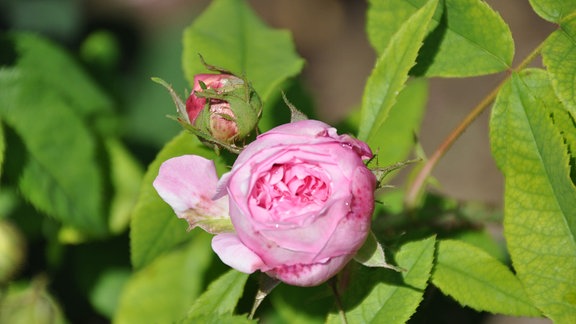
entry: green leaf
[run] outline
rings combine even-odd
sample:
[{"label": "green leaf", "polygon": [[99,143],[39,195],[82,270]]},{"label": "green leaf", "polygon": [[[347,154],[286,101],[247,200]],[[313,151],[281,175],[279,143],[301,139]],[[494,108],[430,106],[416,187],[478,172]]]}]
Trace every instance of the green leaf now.
[{"label": "green leaf", "polygon": [[530,0],[529,2],[534,10],[539,16],[548,21],[553,22],[559,23],[564,18],[576,11],[576,3],[572,0]]},{"label": "green leaf", "polygon": [[[357,271],[352,273],[351,279],[342,298],[343,308],[349,323],[404,323],[412,316],[421,300],[429,278],[432,267],[435,241],[434,236],[423,240],[405,243],[395,255],[395,262],[407,271],[399,273],[392,270],[385,270],[378,268],[368,268],[354,264]],[[326,322],[331,323],[340,323],[340,316],[331,313]]]},{"label": "green leaf", "polygon": [[406,86],[400,93],[397,98],[397,102],[391,108],[388,116],[382,125],[368,141],[369,145],[377,155],[377,161],[379,166],[388,166],[403,161],[407,159],[415,144],[415,135],[419,133],[421,123],[423,118],[428,92],[428,82],[424,79],[413,79],[408,82]]},{"label": "green leaf", "polygon": [[[561,28],[550,35],[546,42],[542,52],[543,61],[547,68],[556,94],[568,109],[574,117],[576,114],[576,21],[576,16],[572,16],[561,24]],[[576,1],[571,3],[576,5]]]},{"label": "green leaf", "polygon": [[[463,77],[490,74],[508,69],[511,65],[514,53],[514,45],[512,35],[504,20],[483,1],[479,0],[445,0],[442,7],[438,8],[434,16],[432,25],[429,29],[430,33],[425,41],[418,58],[418,64],[413,72],[418,75],[450,77]],[[367,29],[369,38],[372,45],[379,53],[383,53],[394,35],[409,17],[427,2],[420,0],[414,1],[396,0],[371,0],[368,14]]]},{"label": "green leaf", "polygon": [[375,67],[368,80],[363,96],[361,112],[361,121],[358,136],[359,140],[370,141],[386,120],[398,94],[402,89],[408,77],[408,72],[413,65],[423,40],[429,23],[437,4],[437,0],[431,0],[407,20],[393,37],[381,56],[377,60]]},{"label": "green leaf", "polygon": [[170,158],[187,154],[199,155],[215,161],[216,165],[222,172],[224,163],[216,154],[205,146],[194,136],[183,131],[162,149],[156,158],[150,165],[143,179],[139,197],[132,214],[131,227],[131,255],[132,265],[137,269],[142,267],[164,252],[169,250],[178,244],[193,237],[187,230],[186,222],[177,218],[170,206],[161,199],[151,184],[156,177],[161,164]]},{"label": "green leaf", "polygon": [[84,117],[90,117],[92,125],[99,122],[99,118],[112,113],[113,102],[79,66],[73,58],[60,48],[49,41],[33,34],[19,33],[9,34],[14,42],[18,54],[17,65],[28,76],[62,96],[63,100],[79,114]]},{"label": "green leaf", "polygon": [[[278,323],[301,324],[321,324],[325,322],[326,316],[333,307],[334,303],[334,296],[328,285],[323,285],[305,288],[281,284],[267,297],[271,302],[273,306],[273,315]],[[261,314],[262,322],[266,322],[266,314]]]},{"label": "green leaf", "polygon": [[209,315],[210,316],[215,317],[226,314],[232,314],[238,301],[242,295],[244,290],[244,286],[247,280],[249,275],[232,269],[227,272],[211,283],[205,292],[197,298],[188,313],[188,319],[192,319],[196,317]]},{"label": "green leaf", "polygon": [[120,296],[122,289],[130,277],[131,271],[126,268],[106,268],[98,277],[92,288],[91,288],[88,296],[93,307],[101,314],[109,318],[113,317],[117,309]]},{"label": "green leaf", "polygon": [[199,323],[206,324],[219,324],[223,323],[230,324],[257,324],[258,321],[249,319],[245,316],[228,314],[225,314],[217,316],[208,315],[204,315],[185,320],[177,323],[186,323],[195,324]]},{"label": "green leaf", "polygon": [[97,150],[95,138],[75,112],[77,108],[52,86],[43,82],[27,70],[16,68],[0,69],[0,86],[3,90],[0,94],[0,116],[7,125],[14,130],[24,144],[25,152],[21,162],[21,171],[18,181],[22,195],[37,208],[59,220],[63,223],[91,236],[102,236],[107,232],[106,219],[102,209],[103,201],[102,171],[97,163]]},{"label": "green leaf", "polygon": [[4,132],[4,126],[1,120],[0,121],[0,177],[2,176],[4,160],[5,160],[6,144],[6,142]]},{"label": "green leaf", "polygon": [[460,241],[452,240],[438,241],[436,264],[432,276],[432,283],[444,293],[452,297],[461,304],[479,311],[516,316],[524,316],[533,317],[540,316],[539,310],[533,306],[520,281],[506,266],[485,252],[477,248]]},{"label": "green leaf", "polygon": [[565,110],[555,96],[545,71],[530,69],[518,74],[513,74],[511,79],[500,91],[491,116],[491,139],[493,155],[505,178],[504,232],[512,261],[518,277],[536,306],[548,317],[557,322],[569,322],[576,317],[576,189],[570,175],[571,169],[568,149],[573,150],[576,143],[566,143],[563,133],[576,131],[572,122],[570,129],[558,130],[552,120]]},{"label": "green leaf", "polygon": [[113,233],[120,233],[127,229],[130,222],[130,216],[139,194],[143,173],[142,167],[138,163],[130,154],[119,140],[112,138],[108,138],[105,144],[110,158],[110,172],[114,193],[110,203],[110,214],[108,224],[109,230]]},{"label": "green leaf", "polygon": [[174,250],[159,257],[133,275],[125,285],[121,296],[119,305],[113,323],[172,323],[185,318],[187,310],[200,294],[203,287],[203,276],[209,267],[213,254],[210,248],[210,242],[211,236],[201,231],[194,231],[193,240],[180,249]]},{"label": "green leaf", "polygon": [[201,16],[189,27],[184,31],[184,44],[183,63],[185,74],[189,82],[193,84],[194,75],[207,72],[197,54],[202,55],[208,64],[220,67],[247,78],[265,102],[271,93],[282,81],[299,73],[303,65],[303,61],[296,53],[289,33],[285,31],[274,30],[267,27],[253,12],[244,0],[215,0]]}]

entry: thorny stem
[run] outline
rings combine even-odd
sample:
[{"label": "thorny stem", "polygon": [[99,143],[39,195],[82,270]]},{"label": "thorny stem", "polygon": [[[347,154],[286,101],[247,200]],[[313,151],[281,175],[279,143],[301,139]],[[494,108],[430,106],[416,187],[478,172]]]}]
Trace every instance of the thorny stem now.
[{"label": "thorny stem", "polygon": [[[405,204],[408,209],[412,209],[416,206],[418,197],[423,187],[426,180],[430,175],[436,165],[439,161],[468,127],[486,110],[495,99],[502,86],[510,79],[512,73],[509,73],[504,80],[497,85],[484,99],[473,108],[470,112],[453,130],[438,147],[424,165],[410,186],[405,199]],[[520,71],[524,68],[539,55],[544,43],[542,42],[516,67],[512,69],[512,72]]]}]

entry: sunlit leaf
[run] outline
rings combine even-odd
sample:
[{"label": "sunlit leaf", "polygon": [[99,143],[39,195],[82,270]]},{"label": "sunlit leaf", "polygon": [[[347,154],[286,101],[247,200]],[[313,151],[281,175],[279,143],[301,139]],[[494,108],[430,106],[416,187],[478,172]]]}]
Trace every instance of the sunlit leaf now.
[{"label": "sunlit leaf", "polygon": [[477,248],[460,241],[452,240],[438,241],[437,257],[432,276],[432,283],[444,293],[452,297],[461,304],[470,307],[479,311],[516,316],[526,316],[533,317],[540,316],[540,311],[533,306],[520,281],[505,265],[485,252]]},{"label": "sunlit leaf", "polygon": [[419,133],[420,125],[422,121],[428,96],[428,82],[423,79],[414,79],[409,81],[397,97],[397,101],[392,107],[387,118],[383,124],[367,142],[377,156],[376,162],[380,166],[385,167],[403,161],[407,159],[415,144],[415,137]]},{"label": "sunlit leaf", "polygon": [[[503,19],[482,0],[447,0],[437,9],[430,28],[431,32],[426,39],[418,58],[418,63],[413,72],[418,75],[452,77],[461,77],[481,75],[498,72],[510,68],[514,52],[514,44],[509,28]],[[367,31],[371,43],[378,53],[383,53],[394,35],[408,18],[427,2],[423,0],[408,1],[402,0],[371,0],[368,15]]]},{"label": "sunlit leaf", "polygon": [[541,17],[549,21],[554,22],[560,22],[564,18],[576,11],[576,2],[572,0],[529,0],[530,3],[535,12]]},{"label": "sunlit leaf", "polygon": [[[576,16],[572,16],[561,23],[561,28],[550,35],[546,42],[546,44],[542,51],[542,55],[544,63],[548,69],[552,84],[557,95],[569,110],[572,115],[576,117]],[[576,5],[576,0],[572,4]]]},{"label": "sunlit leaf", "polygon": [[[347,320],[351,323],[405,323],[414,313],[421,300],[429,278],[432,267],[435,239],[431,237],[423,240],[407,243],[395,254],[394,259],[401,268],[406,269],[405,273],[392,270],[385,270],[378,268],[369,268],[356,265],[356,271],[352,273],[351,279],[343,293],[342,302]],[[336,314],[330,314],[327,323],[340,323],[340,317]]]},{"label": "sunlit leaf", "polygon": [[193,24],[184,31],[184,42],[183,65],[187,80],[192,84],[194,75],[208,72],[199,58],[199,53],[203,56],[207,63],[230,71],[247,78],[261,97],[265,101],[274,89],[284,80],[297,74],[303,66],[303,61],[295,52],[294,47],[290,34],[286,31],[274,30],[267,27],[254,13],[244,0],[215,0]]},{"label": "sunlit leaf", "polygon": [[505,177],[504,233],[516,273],[533,302],[546,316],[559,323],[569,322],[576,317],[576,188],[570,176],[571,170],[569,151],[576,147],[576,142],[566,142],[570,137],[561,134],[576,132],[573,122],[566,129],[558,129],[553,120],[567,117],[564,108],[555,97],[546,72],[532,69],[513,75],[511,79],[501,90],[496,101],[491,119],[491,140],[493,154]]},{"label": "sunlit leaf", "polygon": [[407,79],[409,70],[414,64],[416,57],[426,33],[428,26],[437,4],[437,0],[431,0],[407,20],[393,37],[384,51],[378,59],[374,68],[367,82],[363,97],[361,112],[361,120],[358,134],[358,138],[365,141],[370,141],[387,119],[388,115]]},{"label": "sunlit leaf", "polygon": [[209,315],[215,317],[226,314],[232,314],[244,290],[244,286],[248,278],[248,274],[242,273],[233,269],[231,269],[210,284],[205,292],[197,298],[188,313],[188,318],[191,319],[197,317]]}]

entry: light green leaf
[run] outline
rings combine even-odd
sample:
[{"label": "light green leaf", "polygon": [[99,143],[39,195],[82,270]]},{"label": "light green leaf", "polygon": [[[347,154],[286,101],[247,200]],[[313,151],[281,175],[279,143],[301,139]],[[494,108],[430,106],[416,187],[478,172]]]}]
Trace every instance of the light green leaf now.
[{"label": "light green leaf", "polygon": [[205,292],[197,298],[188,313],[188,319],[192,319],[201,316],[207,316],[218,317],[219,315],[232,314],[238,301],[242,295],[244,290],[244,286],[248,278],[248,274],[247,274],[231,269],[210,284]]},{"label": "light green leaf", "polygon": [[534,10],[538,15],[544,19],[549,21],[558,23],[562,21],[562,19],[575,12],[576,10],[576,2],[572,0],[530,0],[529,2]]},{"label": "light green leaf", "polygon": [[[568,109],[572,115],[576,117],[576,16],[572,16],[561,24],[561,28],[550,35],[546,42],[542,52],[543,61],[547,68],[556,94]],[[576,1],[572,2],[576,6]]]},{"label": "light green leaf", "polygon": [[215,0],[201,16],[189,27],[184,31],[184,43],[183,64],[185,73],[189,83],[193,84],[194,75],[207,72],[199,58],[198,54],[202,55],[208,64],[223,68],[248,79],[261,97],[265,102],[271,93],[282,81],[299,73],[303,65],[303,61],[295,52],[289,32],[270,29],[260,20],[243,0]]},{"label": "light green leaf", "polygon": [[[418,75],[450,77],[462,77],[489,74],[505,70],[511,66],[514,53],[514,45],[511,33],[504,20],[483,1],[479,0],[445,0],[442,7],[438,8],[434,16],[432,26],[427,30],[432,31],[426,39],[418,57],[418,64],[413,72]],[[420,0],[415,1],[395,0],[371,0],[368,14],[367,31],[371,43],[378,53],[383,53],[394,35],[408,18],[427,2]]]},{"label": "light green leaf", "polygon": [[224,163],[216,154],[201,143],[195,136],[183,131],[164,147],[149,167],[143,179],[139,197],[132,214],[131,227],[131,255],[132,265],[138,269],[142,267],[164,252],[171,249],[176,245],[191,238],[192,234],[187,231],[188,226],[185,221],[178,219],[171,207],[161,199],[151,184],[157,176],[160,165],[170,158],[187,154],[196,154],[215,161],[217,167],[222,171]]},{"label": "light green leaf", "polygon": [[127,229],[130,222],[130,216],[138,197],[142,179],[144,173],[141,166],[138,163],[130,154],[119,140],[112,138],[108,138],[105,144],[110,158],[110,171],[114,194],[110,203],[110,214],[108,224],[109,230],[113,233],[120,233]]},{"label": "light green leaf", "polygon": [[438,241],[436,264],[432,276],[432,283],[444,293],[452,297],[461,304],[479,311],[516,316],[526,316],[533,317],[540,316],[540,311],[533,306],[520,281],[506,266],[485,252],[477,248],[460,241],[452,240]]},{"label": "light green leaf", "polygon": [[200,294],[203,287],[203,276],[209,267],[213,254],[210,248],[210,235],[197,230],[193,234],[193,240],[180,249],[174,250],[159,257],[134,274],[125,285],[121,296],[119,305],[113,323],[172,323],[185,318],[187,310]]},{"label": "light green leaf", "polygon": [[569,129],[558,130],[553,123],[553,118],[565,110],[556,98],[545,71],[530,69],[518,74],[513,74],[511,79],[500,91],[492,113],[490,134],[493,154],[505,177],[504,233],[516,273],[534,303],[546,316],[559,323],[569,322],[576,317],[576,189],[570,177],[571,168],[568,147],[575,148],[576,143],[566,143],[562,132],[575,133],[574,123]]},{"label": "light green leaf", "polygon": [[[433,260],[435,238],[431,237],[420,241],[406,243],[396,254],[394,258],[399,267],[406,269],[406,272],[396,272],[392,270],[384,270],[380,268],[367,268],[356,264],[356,272],[351,273],[351,279],[342,297],[342,303],[347,318],[350,323],[404,323],[412,316],[421,300],[429,278]],[[340,316],[331,313],[326,323],[340,323]]]},{"label": "light green leaf", "polygon": [[5,123],[14,130],[24,144],[26,151],[20,162],[22,167],[19,179],[19,185],[22,195],[37,208],[60,221],[65,225],[70,226],[90,236],[102,236],[107,232],[106,219],[102,208],[103,202],[103,194],[102,171],[96,162],[96,144],[92,133],[86,128],[83,120],[74,112],[77,108],[54,88],[29,72],[18,68],[7,68],[0,70],[0,115]]},{"label": "light green leaf", "polygon": [[[374,136],[370,137],[368,144],[377,155],[377,161],[379,166],[388,166],[403,161],[407,159],[415,144],[415,135],[419,133],[421,123],[423,118],[428,92],[428,82],[424,79],[414,79],[409,81],[397,97],[397,101],[391,108],[388,116],[381,127],[377,130]],[[392,177],[387,177],[388,181]]]},{"label": "light green leaf", "polygon": [[437,0],[431,0],[407,20],[393,37],[381,56],[377,60],[375,67],[368,80],[363,96],[361,112],[361,119],[358,136],[359,140],[370,141],[387,119],[389,112],[408,77],[408,72],[415,62],[418,51],[422,44],[429,23],[437,4]]}]

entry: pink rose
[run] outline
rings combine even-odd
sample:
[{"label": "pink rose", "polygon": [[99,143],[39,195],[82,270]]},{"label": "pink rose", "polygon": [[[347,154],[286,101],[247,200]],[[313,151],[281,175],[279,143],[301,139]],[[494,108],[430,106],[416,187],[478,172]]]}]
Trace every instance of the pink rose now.
[{"label": "pink rose", "polygon": [[[366,144],[346,135],[338,135],[335,129],[319,121],[305,120],[277,127],[259,136],[241,152],[230,171],[218,181],[212,162],[196,156],[179,157],[164,162],[154,185],[161,197],[173,207],[179,217],[188,219],[191,226],[200,226],[218,235],[213,238],[212,247],[224,263],[242,272],[250,273],[259,270],[286,283],[301,286],[314,286],[324,282],[336,274],[348,263],[365,241],[369,232],[374,203],[375,177],[362,160],[372,157],[372,153]],[[213,224],[207,220],[224,220],[229,215],[234,231],[214,230],[205,224]]]}]

